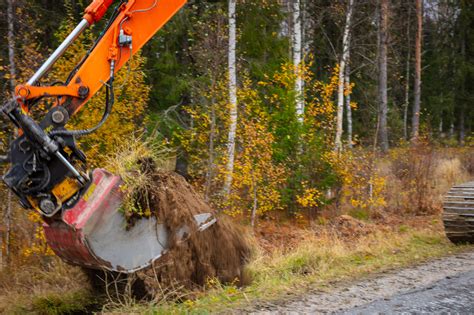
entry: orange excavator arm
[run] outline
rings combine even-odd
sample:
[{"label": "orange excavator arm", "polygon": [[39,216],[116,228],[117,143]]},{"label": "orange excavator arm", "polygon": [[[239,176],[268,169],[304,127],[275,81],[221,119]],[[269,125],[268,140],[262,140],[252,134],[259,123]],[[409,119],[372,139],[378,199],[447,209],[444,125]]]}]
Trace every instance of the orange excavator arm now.
[{"label": "orange excavator arm", "polygon": [[[133,55],[137,53],[177,12],[188,0],[125,0],[115,1],[114,8],[104,29],[78,65],[71,72],[66,82],[62,85],[45,86],[39,83],[63,54],[86,29],[101,19],[113,4],[114,0],[94,0],[86,9],[83,19],[26,84],[16,87],[14,99],[7,102],[2,106],[0,111],[11,120],[20,131],[20,136],[11,143],[7,161],[11,162],[11,167],[2,179],[18,195],[25,208],[35,208],[46,216],[53,216],[70,201],[71,196],[77,196],[90,182],[86,157],[76,145],[76,138],[94,132],[104,124],[111,112],[115,97],[113,84],[115,75]],[[81,109],[104,85],[106,90],[105,109],[101,121],[93,128],[85,130],[68,130],[66,126],[69,119]],[[48,112],[38,124],[29,114],[29,110],[40,100],[48,97],[57,98],[57,102]]]},{"label": "orange excavator arm", "polygon": [[[123,0],[118,2],[104,30],[82,60],[71,72],[65,84],[58,86],[45,86],[39,85],[41,79],[74,41],[85,29],[102,18],[114,0],[95,0],[87,9],[83,19],[52,55],[25,85],[17,87],[15,98],[6,102],[0,109],[22,132],[10,145],[8,156],[10,167],[3,177],[3,181],[18,197],[24,208],[33,209],[41,215],[46,239],[52,250],[66,262],[86,268],[131,273],[151,266],[167,252],[172,244],[170,240],[185,241],[191,233],[200,233],[217,222],[211,212],[193,214],[194,222],[181,222],[182,226],[173,232],[162,222],[154,217],[140,219],[131,226],[121,211],[125,202],[122,179],[102,169],[88,170],[86,157],[76,144],[76,138],[90,134],[102,126],[109,115],[114,102],[114,74],[185,4],[186,0]],[[100,122],[93,128],[85,130],[67,130],[66,125],[71,116],[77,113],[104,84],[106,93],[104,114]],[[44,97],[57,97],[57,102],[38,124],[27,111]]]},{"label": "orange excavator arm", "polygon": [[112,4],[112,0],[94,0],[86,10],[83,20],[65,41],[58,50],[33,77],[28,83],[17,87],[16,92],[17,99],[23,104],[23,109],[26,113],[29,107],[25,105],[29,101],[44,97],[63,96],[59,105],[66,103],[66,99],[70,100],[66,106],[70,116],[78,112],[98,91],[111,77],[111,63],[113,63],[113,73],[119,71],[127,61],[143,47],[151,38],[160,29],[177,13],[188,0],[136,0],[120,1],[105,31],[88,54],[73,72],[68,81],[66,86],[35,86],[72,42],[88,27],[101,19]]}]

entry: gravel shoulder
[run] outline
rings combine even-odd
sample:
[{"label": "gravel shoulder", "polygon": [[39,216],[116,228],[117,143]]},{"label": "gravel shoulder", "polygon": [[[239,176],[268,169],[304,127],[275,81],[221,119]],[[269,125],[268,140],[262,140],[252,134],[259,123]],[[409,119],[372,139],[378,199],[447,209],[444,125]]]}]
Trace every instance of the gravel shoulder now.
[{"label": "gravel shoulder", "polygon": [[367,279],[348,284],[339,284],[325,291],[316,291],[289,301],[261,305],[255,308],[252,314],[331,313],[356,314],[364,314],[402,312],[433,312],[438,310],[464,312],[474,311],[471,306],[474,302],[474,283],[468,280],[474,279],[474,252],[472,251],[444,258],[431,261],[409,268],[374,275]]}]

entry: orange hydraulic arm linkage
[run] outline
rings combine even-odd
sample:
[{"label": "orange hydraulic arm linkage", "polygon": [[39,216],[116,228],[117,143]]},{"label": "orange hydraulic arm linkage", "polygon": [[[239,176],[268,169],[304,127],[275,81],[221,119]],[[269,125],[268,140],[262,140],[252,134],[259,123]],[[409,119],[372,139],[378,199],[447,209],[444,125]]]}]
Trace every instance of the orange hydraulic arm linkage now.
[{"label": "orange hydraulic arm linkage", "polygon": [[25,85],[21,85],[16,88],[16,99],[22,106],[23,112],[27,113],[29,108],[28,103],[43,97],[60,97],[57,105],[64,105],[70,116],[74,115],[124,64],[148,42],[155,33],[164,26],[169,19],[185,4],[187,0],[124,0],[120,1],[107,27],[93,48],[73,72],[64,86],[41,86],[37,85],[39,81],[50,69],[66,50],[85,29],[101,19],[112,4],[113,0],[94,0],[86,10],[82,21],[70,35],[37,72]]},{"label": "orange hydraulic arm linkage", "polygon": [[[85,12],[84,18],[27,83],[16,88],[14,99],[6,102],[0,108],[0,112],[10,119],[20,131],[20,136],[11,142],[7,160],[12,164],[2,179],[19,198],[24,207],[38,209],[44,216],[53,217],[60,209],[64,209],[75,202],[83,189],[91,182],[90,174],[87,169],[87,160],[85,154],[76,146],[76,138],[93,133],[105,123],[111,112],[115,98],[113,82],[115,74],[161,27],[185,4],[187,0],[115,0],[116,4],[104,29],[85,56],[71,72],[63,85],[45,86],[39,85],[40,81],[56,62],[85,29],[98,21],[105,15],[114,0],[94,0]],[[98,90],[105,85],[105,109],[101,121],[92,128],[81,130],[68,130],[66,126],[69,119],[81,109]],[[58,100],[38,124],[28,113],[28,111],[44,97],[54,97]]]}]

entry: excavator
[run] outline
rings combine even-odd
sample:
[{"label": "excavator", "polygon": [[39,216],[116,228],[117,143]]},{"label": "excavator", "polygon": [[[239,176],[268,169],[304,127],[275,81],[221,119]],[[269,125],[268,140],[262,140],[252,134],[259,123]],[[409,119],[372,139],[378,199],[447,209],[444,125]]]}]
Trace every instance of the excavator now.
[{"label": "excavator", "polygon": [[[114,76],[185,4],[188,0],[120,0],[93,0],[86,9],[82,20],[32,77],[24,84],[17,86],[13,98],[4,103],[0,111],[18,128],[18,136],[10,144],[7,160],[9,167],[3,177],[5,184],[15,193],[23,207],[37,212],[41,215],[47,242],[57,256],[69,263],[91,269],[99,269],[113,272],[130,273],[148,267],[165,254],[169,246],[170,232],[154,218],[140,220],[131,228],[127,228],[124,217],[120,210],[123,200],[123,193],[120,188],[121,178],[102,169],[89,170],[86,157],[76,143],[77,138],[89,135],[104,125],[112,110],[115,98],[114,89]],[[48,85],[41,81],[58,60],[86,29],[97,23],[107,14],[108,18],[104,28],[83,58],[71,71],[65,83]],[[78,113],[101,88],[105,88],[104,114],[96,126],[86,130],[70,130],[65,126],[71,118]],[[202,213],[194,216],[198,233],[213,225],[217,220],[209,213]],[[31,113],[33,108],[44,99],[52,100],[53,104],[40,120],[36,121]],[[184,225],[177,233],[182,236],[191,229]]]}]

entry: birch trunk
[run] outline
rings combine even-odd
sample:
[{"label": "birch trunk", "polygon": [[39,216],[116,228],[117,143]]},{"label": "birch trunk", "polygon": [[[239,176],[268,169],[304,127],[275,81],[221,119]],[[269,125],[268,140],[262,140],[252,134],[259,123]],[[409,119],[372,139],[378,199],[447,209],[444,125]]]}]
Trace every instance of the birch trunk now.
[{"label": "birch trunk", "polygon": [[302,64],[303,34],[302,22],[301,5],[300,0],[294,0],[293,5],[293,63],[295,67],[296,80],[295,84],[296,104],[296,113],[298,122],[302,124],[304,121],[304,109],[305,105],[304,100],[304,80],[302,72]]},{"label": "birch trunk", "polygon": [[421,82],[422,46],[423,19],[423,0],[416,0],[417,29],[415,49],[415,74],[414,97],[413,113],[412,122],[412,140],[416,140],[418,138],[419,134],[420,110],[421,106]]},{"label": "birch trunk", "polygon": [[388,113],[388,105],[387,82],[387,62],[388,20],[388,0],[381,0],[380,3],[379,39],[379,53],[378,57],[379,71],[379,84],[378,89],[380,126],[379,130],[380,140],[380,146],[383,152],[387,152],[389,148],[387,119]]},{"label": "birch trunk", "polygon": [[[15,19],[14,12],[14,0],[8,0],[7,14],[8,32],[7,37],[8,45],[9,65],[10,81],[11,91],[13,95],[15,89],[17,72],[16,68],[15,59],[16,52],[15,51],[14,23]],[[11,226],[12,214],[12,192],[8,189],[4,215],[5,233],[2,242],[4,242],[5,253],[6,263],[9,264],[10,254]],[[1,259],[3,265],[3,255]]]},{"label": "birch trunk", "polygon": [[344,86],[345,68],[349,57],[350,49],[350,36],[352,19],[354,0],[349,0],[346,16],[346,20],[344,29],[343,40],[343,49],[342,56],[340,61],[339,70],[338,92],[337,111],[336,130],[335,147],[336,151],[340,151],[342,148],[343,120],[344,108]]},{"label": "birch trunk", "polygon": [[230,123],[227,147],[228,147],[226,173],[223,191],[225,198],[229,195],[231,189],[233,177],[235,153],[235,145],[238,115],[237,106],[237,80],[236,57],[236,0],[229,0],[229,37],[228,58],[229,92],[230,114]]},{"label": "birch trunk", "polygon": [[[348,94],[345,101],[346,103],[347,129],[347,136],[348,146],[351,150],[353,147],[353,132],[352,117],[351,98],[351,94]],[[350,58],[349,56],[348,63],[346,66],[345,73],[345,84],[348,88],[349,87],[351,83],[350,72],[351,71],[350,64]]]}]

